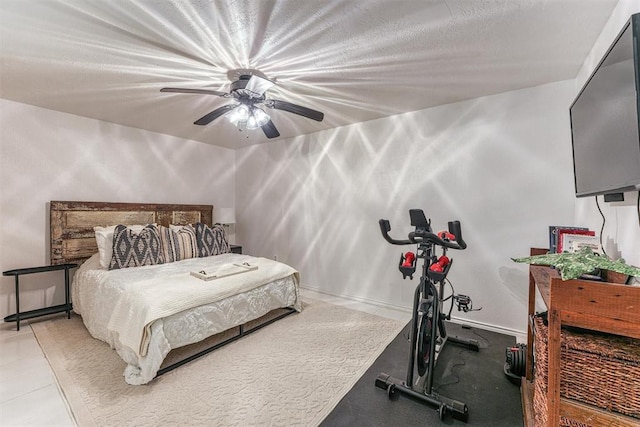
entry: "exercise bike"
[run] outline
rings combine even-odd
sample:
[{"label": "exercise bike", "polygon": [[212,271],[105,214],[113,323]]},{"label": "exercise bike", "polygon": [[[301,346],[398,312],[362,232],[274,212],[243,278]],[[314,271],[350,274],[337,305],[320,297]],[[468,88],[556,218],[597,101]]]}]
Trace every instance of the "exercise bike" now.
[{"label": "exercise bike", "polygon": [[[450,319],[454,301],[460,310],[467,312],[473,310],[471,299],[465,295],[451,295],[451,307],[448,314],[443,313],[443,297],[445,280],[453,261],[446,257],[447,249],[464,250],[467,246],[462,237],[460,221],[448,222],[448,232],[434,233],[422,210],[412,208],[409,212],[412,226],[416,229],[408,234],[408,240],[397,240],[390,237],[388,233],[391,229],[389,221],[384,219],[379,220],[380,229],[385,240],[394,245],[417,245],[417,253],[408,252],[400,257],[399,268],[405,280],[408,276],[412,280],[418,259],[423,259],[422,273],[414,294],[413,311],[410,333],[410,346],[407,376],[405,382],[382,372],[375,381],[376,386],[386,390],[390,399],[398,392],[420,402],[438,408],[440,419],[449,413],[455,418],[464,422],[468,422],[468,408],[466,404],[440,395],[433,391],[434,370],[437,359],[446,342],[462,345],[474,351],[479,351],[479,344],[476,340],[447,335],[444,321]],[[442,254],[439,258],[436,254],[436,247],[442,248]],[[414,376],[416,369],[418,375],[414,383]]]}]

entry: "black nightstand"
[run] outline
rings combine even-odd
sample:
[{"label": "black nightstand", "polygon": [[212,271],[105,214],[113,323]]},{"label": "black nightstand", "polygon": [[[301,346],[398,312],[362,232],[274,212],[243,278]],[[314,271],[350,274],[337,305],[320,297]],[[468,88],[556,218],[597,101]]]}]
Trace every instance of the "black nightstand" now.
[{"label": "black nightstand", "polygon": [[242,254],[242,247],[243,246],[239,245],[230,244],[230,252],[233,253],[238,254]]},{"label": "black nightstand", "polygon": [[[69,263],[67,264],[51,265],[47,266],[16,269],[2,272],[4,276],[15,276],[15,291],[16,313],[5,317],[3,321],[8,322],[16,321],[17,330],[20,331],[20,320],[32,318],[67,311],[67,318],[70,318],[72,306],[70,299],[69,274],[69,269],[74,268],[78,265]],[[21,313],[19,306],[19,276],[29,274],[49,272],[59,270],[64,270],[65,278],[65,304],[33,310]]]}]

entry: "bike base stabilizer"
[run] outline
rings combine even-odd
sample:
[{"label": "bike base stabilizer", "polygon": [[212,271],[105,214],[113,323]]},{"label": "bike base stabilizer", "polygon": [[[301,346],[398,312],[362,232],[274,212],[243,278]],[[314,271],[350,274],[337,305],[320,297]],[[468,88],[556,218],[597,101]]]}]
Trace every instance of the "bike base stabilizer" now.
[{"label": "bike base stabilizer", "polygon": [[438,409],[441,421],[446,414],[450,413],[453,418],[467,423],[469,415],[467,404],[444,397],[434,393],[430,394],[426,394],[420,393],[407,386],[404,382],[385,373],[380,373],[375,382],[376,387],[386,390],[390,400],[396,393],[401,393],[418,402],[432,406]]}]

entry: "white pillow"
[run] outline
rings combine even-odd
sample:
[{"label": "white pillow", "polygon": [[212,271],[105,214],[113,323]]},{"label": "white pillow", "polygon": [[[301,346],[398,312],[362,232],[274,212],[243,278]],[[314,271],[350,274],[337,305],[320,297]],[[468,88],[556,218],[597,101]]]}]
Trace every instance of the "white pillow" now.
[{"label": "white pillow", "polygon": [[[94,227],[95,236],[99,254],[100,266],[105,269],[109,267],[113,253],[113,242],[114,232],[116,225],[103,227],[98,226]],[[135,233],[139,233],[146,225],[130,225],[126,227],[130,229]]]},{"label": "white pillow", "polygon": [[181,230],[185,227],[189,228],[193,228],[193,226],[191,224],[181,225],[170,224],[169,227],[172,230],[176,232],[182,231]]}]

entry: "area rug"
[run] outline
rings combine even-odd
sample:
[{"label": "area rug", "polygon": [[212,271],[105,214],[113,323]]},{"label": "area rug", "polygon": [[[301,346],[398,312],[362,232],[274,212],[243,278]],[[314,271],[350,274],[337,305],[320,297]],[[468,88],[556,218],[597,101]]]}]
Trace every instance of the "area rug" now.
[{"label": "area rug", "polygon": [[312,301],[306,303],[302,312],[285,318],[192,362],[167,373],[142,386],[127,386],[122,375],[125,364],[108,345],[91,337],[85,328],[80,317],[60,318],[32,324],[35,335],[49,362],[76,421],[79,426],[158,426],[162,425],[253,426],[316,426],[325,418],[405,325],[400,322],[326,303]]}]

